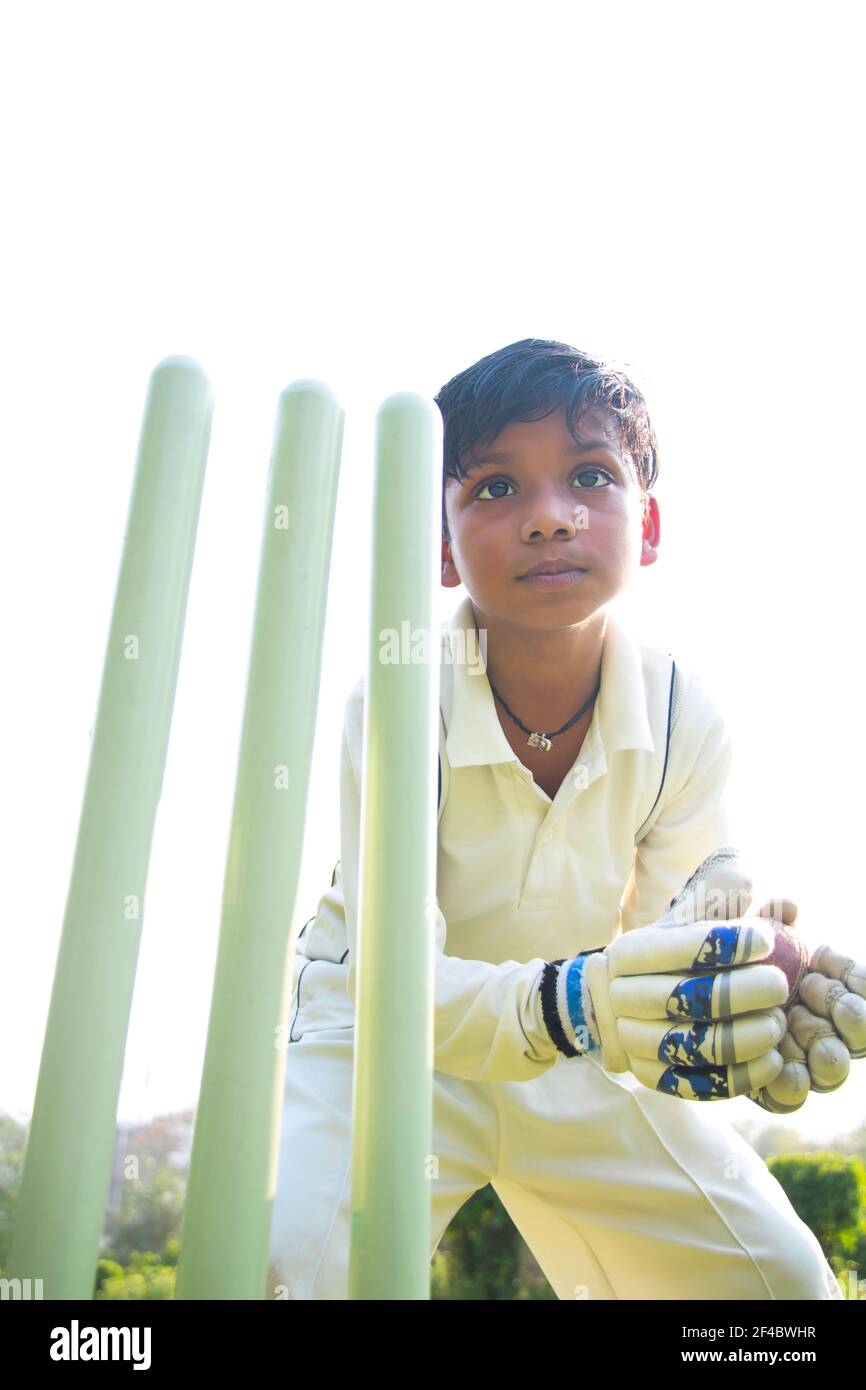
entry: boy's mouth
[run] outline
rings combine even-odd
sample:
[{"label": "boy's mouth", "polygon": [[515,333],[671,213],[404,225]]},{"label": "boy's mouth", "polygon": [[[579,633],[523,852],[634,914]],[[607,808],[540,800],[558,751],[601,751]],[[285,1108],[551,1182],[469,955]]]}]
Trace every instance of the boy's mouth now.
[{"label": "boy's mouth", "polygon": [[588,571],[582,568],[566,567],[555,571],[545,570],[535,570],[519,577],[518,581],[535,588],[556,590],[566,588],[579,581]]},{"label": "boy's mouth", "polygon": [[567,558],[561,558],[553,560],[544,560],[539,562],[518,578],[523,579],[544,574],[557,574],[569,571],[585,572],[584,568]]}]

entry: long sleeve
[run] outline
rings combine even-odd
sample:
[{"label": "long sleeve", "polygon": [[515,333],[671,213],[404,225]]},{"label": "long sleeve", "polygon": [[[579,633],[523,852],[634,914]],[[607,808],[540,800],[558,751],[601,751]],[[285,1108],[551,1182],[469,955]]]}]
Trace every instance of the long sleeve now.
[{"label": "long sleeve", "polygon": [[672,734],[671,749],[677,752],[672,762],[660,811],[650,829],[636,845],[634,864],[622,903],[622,932],[653,923],[663,914],[688,877],[710,852],[732,842],[727,789],[733,758],[731,738],[723,718],[704,683],[693,676],[676,731]]},{"label": "long sleeve", "polygon": [[[546,962],[540,958],[524,962],[508,961],[498,964],[446,955],[447,926],[437,902],[435,934],[434,1031],[434,1069],[468,1080],[532,1080],[553,1066],[559,1054],[543,1021],[539,985]],[[361,800],[360,784],[363,714],[363,701],[354,694],[347,700],[341,755],[341,867],[344,910],[349,951],[347,989],[354,1006],[355,991]]]}]

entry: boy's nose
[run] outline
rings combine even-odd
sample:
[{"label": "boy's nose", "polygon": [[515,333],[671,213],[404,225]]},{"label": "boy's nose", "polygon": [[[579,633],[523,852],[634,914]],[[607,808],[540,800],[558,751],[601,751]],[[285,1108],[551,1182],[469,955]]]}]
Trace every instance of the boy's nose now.
[{"label": "boy's nose", "polygon": [[552,513],[537,513],[527,519],[522,528],[523,539],[530,540],[538,537],[565,538],[573,536],[576,530],[575,518],[562,512]]}]

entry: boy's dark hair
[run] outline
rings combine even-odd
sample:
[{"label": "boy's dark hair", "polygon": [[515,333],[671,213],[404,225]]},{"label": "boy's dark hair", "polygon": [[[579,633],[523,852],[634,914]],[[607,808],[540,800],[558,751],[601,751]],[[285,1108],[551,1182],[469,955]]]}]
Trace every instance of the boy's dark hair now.
[{"label": "boy's dark hair", "polygon": [[656,436],[642,393],[622,371],[571,346],[555,341],[525,338],[489,354],[451,379],[434,397],[444,421],[443,508],[443,537],[450,539],[445,510],[444,483],[449,477],[462,482],[466,476],[463,465],[476,446],[487,447],[509,423],[542,419],[558,408],[564,408],[572,437],[582,415],[595,406],[605,406],[619,421],[621,442],[633,458],[642,490],[648,493],[656,481],[659,463]]}]

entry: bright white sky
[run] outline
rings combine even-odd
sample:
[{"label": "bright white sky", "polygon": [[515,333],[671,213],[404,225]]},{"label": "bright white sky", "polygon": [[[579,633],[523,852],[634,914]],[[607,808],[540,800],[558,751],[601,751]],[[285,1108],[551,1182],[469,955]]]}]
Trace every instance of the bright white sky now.
[{"label": "bright white sky", "polygon": [[[523,336],[551,337],[633,366],[646,388],[661,442],[661,559],[636,577],[626,606],[639,632],[709,680],[735,736],[738,839],[767,889],[799,900],[803,933],[866,959],[857,870],[862,856],[861,540],[863,444],[856,421],[863,380],[861,29],[857,6],[778,3],[527,4],[505,0],[380,3],[38,3],[5,7],[0,25],[0,115],[4,132],[0,444],[7,520],[1,553],[8,674],[3,686],[4,845],[0,1107],[23,1118],[31,1108],[68,884],[148,373],[169,352],[197,357],[214,385],[216,407],[164,786],[157,821],[119,1115],[129,1119],[194,1103],[203,1059],[250,635],[269,448],[279,390],[300,375],[326,380],[347,410],[305,858],[295,924],[312,915],[339,856],[337,790],[342,706],[366,659],[373,423],[379,403],[394,390],[434,391],[481,356]],[[830,1137],[864,1120],[866,1060],[837,1094],[811,1098],[796,1118],[806,1134]],[[724,1108],[731,1119],[764,1118],[744,1099]],[[443,620],[465,594],[442,590]]]}]

